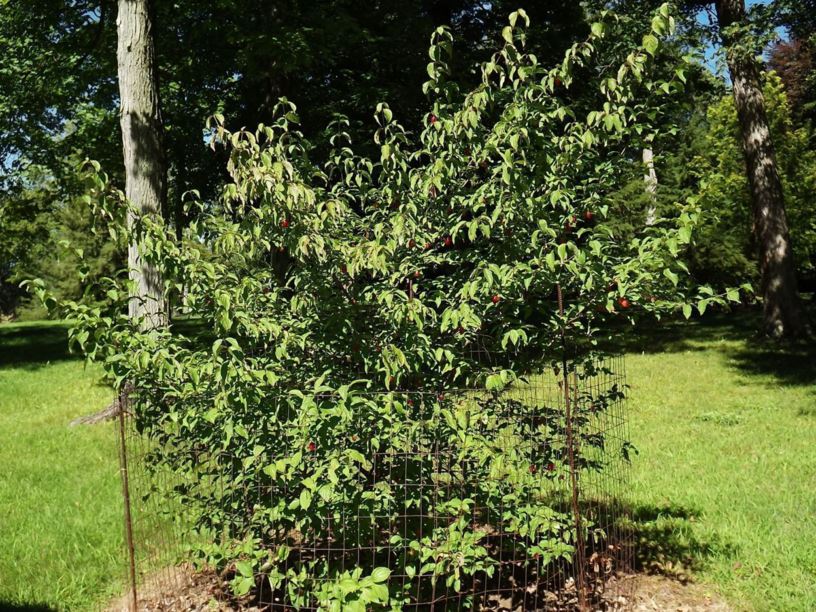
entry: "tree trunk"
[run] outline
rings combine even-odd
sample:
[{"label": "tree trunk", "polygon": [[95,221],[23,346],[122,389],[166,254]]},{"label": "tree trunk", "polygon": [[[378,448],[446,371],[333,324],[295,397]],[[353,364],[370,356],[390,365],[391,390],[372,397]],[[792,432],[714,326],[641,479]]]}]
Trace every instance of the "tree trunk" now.
[{"label": "tree trunk", "polygon": [[653,150],[650,148],[644,148],[642,152],[642,157],[646,172],[644,179],[646,192],[649,199],[649,204],[647,209],[645,222],[647,226],[651,226],[655,224],[656,220],[656,207],[658,180],[655,168]]},{"label": "tree trunk", "polygon": [[789,232],[784,205],[782,186],[778,172],[761,86],[759,68],[754,54],[738,30],[745,21],[744,0],[716,0],[716,8],[719,28],[727,57],[733,88],[734,99],[742,135],[747,174],[751,190],[754,231],[759,247],[761,291],[764,302],[764,325],[766,333],[774,337],[794,337],[806,332],[804,316],[798,294]]},{"label": "tree trunk", "polygon": [[[166,205],[167,189],[165,154],[163,144],[157,73],[149,0],[119,0],[117,24],[118,38],[117,56],[121,111],[121,123],[127,199],[138,214],[163,214]],[[134,287],[129,304],[130,317],[144,317],[143,326],[151,329],[167,323],[167,311],[160,274],[152,265],[142,260],[137,244],[131,243],[128,249],[128,264]],[[133,215],[129,214],[128,222],[133,223]]]}]

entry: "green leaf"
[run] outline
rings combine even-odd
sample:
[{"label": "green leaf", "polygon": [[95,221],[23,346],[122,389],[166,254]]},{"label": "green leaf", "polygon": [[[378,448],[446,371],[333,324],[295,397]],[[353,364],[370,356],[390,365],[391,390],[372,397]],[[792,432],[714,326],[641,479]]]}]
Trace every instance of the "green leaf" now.
[{"label": "green leaf", "polygon": [[307,510],[311,504],[312,498],[312,493],[308,490],[304,488],[301,492],[299,497],[300,509]]},{"label": "green leaf", "polygon": [[599,38],[603,37],[605,30],[605,24],[601,22],[595,22],[591,24],[591,31],[594,36]]},{"label": "green leaf", "polygon": [[350,577],[345,577],[338,581],[338,586],[343,594],[344,595],[348,595],[355,592],[359,590],[360,586],[358,581]]},{"label": "green leaf", "polygon": [[251,562],[245,560],[236,562],[235,566],[241,576],[248,577],[253,577],[254,573],[254,570]]},{"label": "green leaf", "polygon": [[375,583],[382,583],[386,581],[389,577],[391,573],[390,569],[386,567],[377,567],[371,572],[371,577]]},{"label": "green leaf", "polygon": [[485,385],[486,389],[490,391],[494,391],[501,390],[504,386],[500,374],[492,374],[487,377]]},{"label": "green leaf", "polygon": [[678,285],[679,278],[677,274],[668,268],[664,268],[663,275],[671,281],[674,286]]},{"label": "green leaf", "polygon": [[371,586],[367,589],[370,594],[369,599],[372,603],[377,603],[386,604],[389,600],[389,591],[387,586],[383,584],[376,584]]},{"label": "green leaf", "polygon": [[242,577],[233,583],[233,591],[236,596],[242,596],[247,594],[255,585],[253,578],[246,577]]},{"label": "green leaf", "polygon": [[659,45],[659,41],[653,34],[648,34],[643,37],[643,41],[642,46],[653,57]]}]

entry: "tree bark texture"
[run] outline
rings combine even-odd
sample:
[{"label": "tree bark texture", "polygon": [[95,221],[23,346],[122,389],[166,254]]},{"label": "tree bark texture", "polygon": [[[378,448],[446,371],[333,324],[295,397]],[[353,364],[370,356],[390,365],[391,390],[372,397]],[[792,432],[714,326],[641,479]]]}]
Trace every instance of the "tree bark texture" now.
[{"label": "tree bark texture", "polygon": [[804,316],[798,294],[792,250],[780,178],[778,173],[761,84],[759,67],[753,52],[741,46],[742,38],[736,26],[745,23],[745,0],[716,0],[716,8],[719,28],[726,51],[735,104],[742,135],[744,153],[752,200],[754,232],[758,243],[761,279],[761,292],[764,302],[764,324],[766,333],[774,337],[794,337],[806,332]]},{"label": "tree bark texture", "polygon": [[646,212],[646,217],[645,222],[647,226],[651,226],[655,224],[656,220],[656,205],[658,184],[658,180],[655,167],[653,150],[650,148],[644,148],[642,152],[643,163],[646,170],[644,177],[645,189],[650,202]]},{"label": "tree bark texture", "polygon": [[[152,22],[149,0],[119,0],[117,23],[118,42],[117,53],[121,114],[120,119],[122,134],[127,199],[138,214],[162,214],[166,205],[167,187],[165,154],[164,150]],[[154,267],[142,259],[137,244],[131,243],[128,249],[128,263],[134,288],[129,304],[130,317],[144,317],[143,325],[149,329],[167,324],[167,312],[161,276]],[[133,223],[133,214],[129,214],[128,222]]]}]

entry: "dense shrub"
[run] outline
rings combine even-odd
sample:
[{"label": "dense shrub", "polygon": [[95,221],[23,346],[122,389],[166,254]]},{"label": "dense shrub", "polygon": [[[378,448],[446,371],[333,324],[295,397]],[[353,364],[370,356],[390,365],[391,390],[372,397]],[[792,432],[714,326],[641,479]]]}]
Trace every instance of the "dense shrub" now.
[{"label": "dense shrub", "polygon": [[[647,75],[659,36],[669,33],[673,21],[663,6],[640,46],[618,67],[592,66],[593,54],[615,19],[593,25],[591,38],[569,49],[562,65],[547,70],[523,50],[523,10],[511,15],[501,50],[482,69],[482,85],[464,95],[444,79],[452,42],[445,28],[434,33],[426,89],[433,103],[417,139],[400,126],[384,104],[375,109],[380,160],[355,157],[339,120],[334,126],[332,158],[322,168],[309,159],[309,146],[298,133],[296,108],[281,100],[277,122],[253,131],[228,132],[216,116],[210,130],[213,146],[229,146],[232,179],[219,203],[190,201],[202,210],[180,240],[156,218],[141,217],[128,229],[122,195],[92,171],[90,189],[109,229],[139,243],[142,255],[161,270],[168,293],[189,318],[186,334],[176,328],[148,330],[125,315],[129,289],[123,280],[107,280],[108,307],[61,304],[75,324],[71,337],[93,359],[102,361],[118,388],[129,384],[141,430],[159,442],[154,459],[159,469],[171,469],[183,483],[175,490],[210,543],[199,552],[211,562],[237,569],[233,585],[239,594],[250,589],[260,570],[298,606],[317,598],[325,606],[402,605],[419,580],[439,580],[452,589],[464,589],[475,574],[490,575],[495,564],[485,531],[469,520],[475,506],[491,514],[535,563],[573,556],[575,534],[565,516],[539,494],[544,483],[565,474],[564,414],[540,405],[535,421],[512,418],[524,407],[503,390],[542,371],[580,362],[610,319],[634,321],[639,314],[677,309],[684,293],[678,254],[689,240],[696,213],[694,203],[678,204],[670,215],[623,238],[609,229],[605,196],[619,187],[619,169],[650,131],[650,109],[682,84],[682,69],[671,82],[652,82]],[[374,542],[365,563],[352,571],[320,555],[300,563],[288,563],[297,541]],[[593,68],[604,103],[589,114],[577,111],[568,93],[576,67]],[[412,507],[421,515],[446,518],[429,526],[420,518],[382,542],[374,521],[343,521],[343,516],[396,518]],[[464,465],[471,471],[467,484],[432,499],[406,483],[459,478]],[[519,452],[521,439],[547,450],[538,474],[528,454]],[[447,468],[414,459],[432,449],[456,460]],[[604,464],[583,460],[579,469],[601,470]],[[602,411],[610,397],[599,397],[590,409]],[[409,581],[387,583],[391,569]],[[384,560],[376,551],[387,544],[392,553]],[[381,458],[378,470],[371,472],[371,455]],[[595,437],[585,443],[603,448],[604,439]],[[703,293],[702,306],[717,298]]]}]

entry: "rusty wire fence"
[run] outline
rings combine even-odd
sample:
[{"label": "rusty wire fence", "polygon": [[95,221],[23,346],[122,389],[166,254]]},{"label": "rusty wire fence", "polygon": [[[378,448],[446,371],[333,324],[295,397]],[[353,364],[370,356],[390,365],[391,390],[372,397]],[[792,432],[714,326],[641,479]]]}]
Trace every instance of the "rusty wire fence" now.
[{"label": "rusty wire fence", "polygon": [[[326,610],[320,595],[341,589],[344,578],[384,567],[372,588],[387,589],[389,606],[370,605],[365,609],[446,610],[589,610],[621,608],[627,582],[618,578],[632,567],[633,545],[624,503],[629,447],[625,405],[625,374],[623,357],[607,357],[576,366],[543,372],[498,393],[469,389],[390,391],[359,397],[359,419],[366,420],[365,405],[389,403],[389,413],[404,422],[391,427],[389,440],[336,439],[328,450],[359,465],[345,487],[292,490],[272,484],[275,478],[244,478],[249,456],[218,448],[168,448],[140,430],[137,405],[123,395],[119,434],[129,561],[129,605],[135,609],[170,610],[207,609]],[[268,553],[261,560],[220,563],[209,553],[248,541]],[[280,508],[311,504],[319,508],[300,530],[277,518]],[[309,441],[298,466],[307,475],[324,449]],[[287,459],[282,448],[256,448],[251,451],[271,466]],[[330,395],[315,397],[320,409],[331,410],[341,399]],[[376,429],[377,423],[361,423],[358,432]],[[166,456],[185,457],[174,463]]]}]

